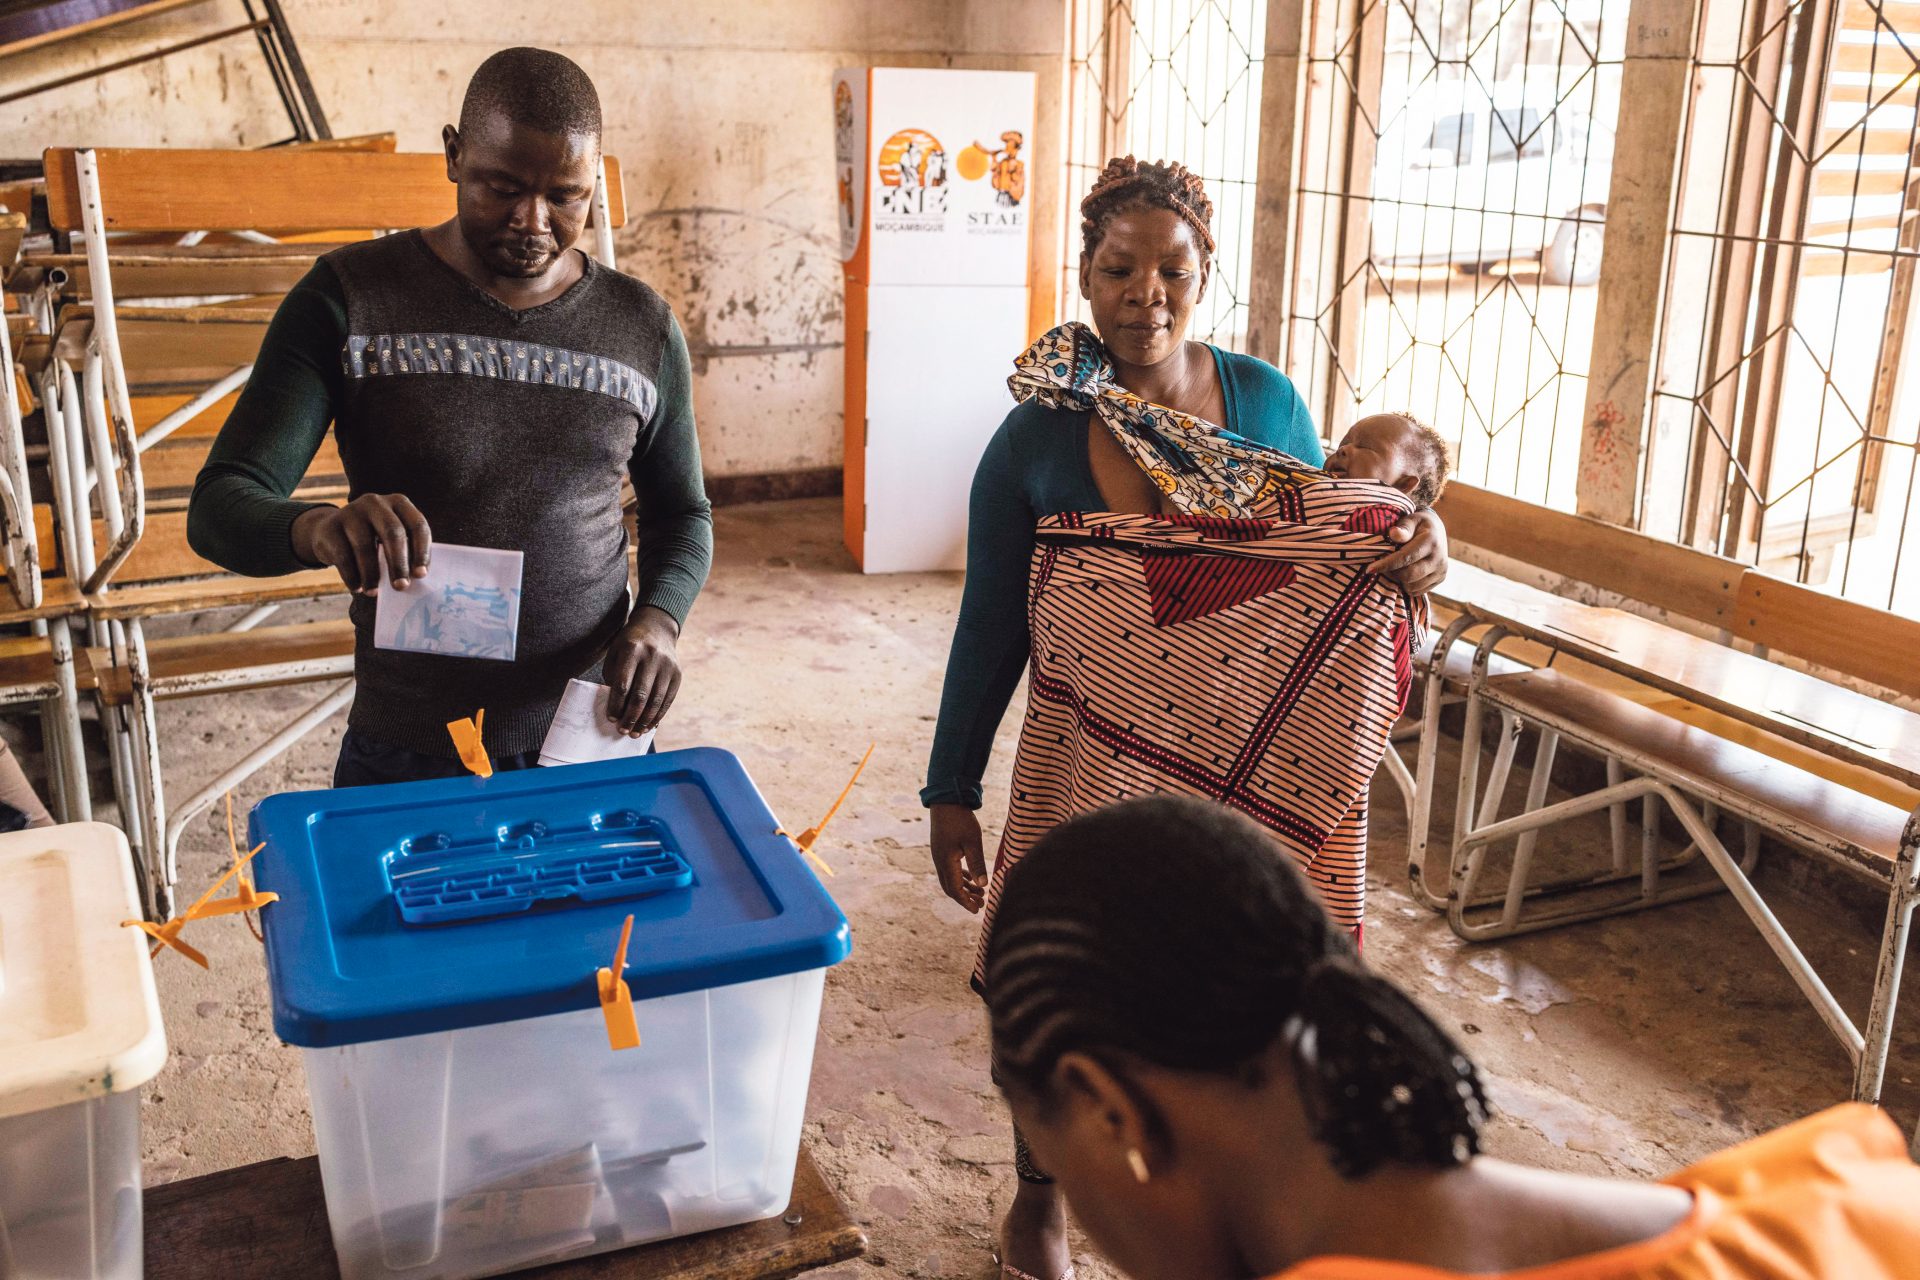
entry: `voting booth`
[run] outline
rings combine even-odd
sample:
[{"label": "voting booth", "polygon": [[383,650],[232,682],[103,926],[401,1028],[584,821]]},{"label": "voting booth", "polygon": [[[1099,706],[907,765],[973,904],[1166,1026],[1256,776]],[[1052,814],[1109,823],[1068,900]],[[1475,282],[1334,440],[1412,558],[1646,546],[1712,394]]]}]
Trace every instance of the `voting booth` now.
[{"label": "voting booth", "polygon": [[833,86],[839,214],[846,285],[845,543],[867,573],[964,568],[968,492],[980,452],[1012,405],[1005,386],[1014,359],[1029,342],[1030,207],[1035,78],[1030,72],[864,68],[837,71]]}]

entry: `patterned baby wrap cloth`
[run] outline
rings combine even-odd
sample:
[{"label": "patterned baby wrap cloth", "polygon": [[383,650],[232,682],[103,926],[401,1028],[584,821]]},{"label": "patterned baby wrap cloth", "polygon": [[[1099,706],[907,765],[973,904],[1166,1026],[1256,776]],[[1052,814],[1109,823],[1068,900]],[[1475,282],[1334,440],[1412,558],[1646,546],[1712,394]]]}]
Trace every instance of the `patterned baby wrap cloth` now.
[{"label": "patterned baby wrap cloth", "polygon": [[[1030,696],[1014,771],[1011,805],[988,891],[980,957],[1005,875],[1044,833],[1069,818],[1141,793],[1178,792],[1217,800],[1259,821],[1300,864],[1336,920],[1358,932],[1362,921],[1368,786],[1406,701],[1424,609],[1397,585],[1366,570],[1389,549],[1384,531],[1413,508],[1406,496],[1378,482],[1338,480],[1292,457],[1127,392],[1116,384],[1106,350],[1087,326],[1070,323],[1047,334],[1017,362],[1009,389],[1053,408],[1094,413],[1171,501],[1173,515],[1064,512],[1039,521],[1029,579]],[[1178,850],[1168,850],[1168,874],[1179,875]]]}]

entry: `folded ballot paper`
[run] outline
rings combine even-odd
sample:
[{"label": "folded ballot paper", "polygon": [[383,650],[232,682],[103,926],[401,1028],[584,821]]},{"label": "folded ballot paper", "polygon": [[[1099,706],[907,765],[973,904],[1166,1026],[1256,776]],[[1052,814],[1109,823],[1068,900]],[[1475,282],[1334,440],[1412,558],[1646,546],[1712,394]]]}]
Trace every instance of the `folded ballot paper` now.
[{"label": "folded ballot paper", "polygon": [[426,576],[410,580],[406,590],[394,590],[383,552],[381,559],[382,580],[377,596],[374,630],[374,647],[481,659],[512,660],[515,655],[521,598],[523,556],[521,552],[436,543]]},{"label": "folded ballot paper", "polygon": [[573,678],[568,684],[541,749],[538,763],[542,766],[573,764],[643,755],[651,749],[655,734],[650,731],[638,738],[630,738],[620,732],[608,716],[610,689],[605,685]]}]

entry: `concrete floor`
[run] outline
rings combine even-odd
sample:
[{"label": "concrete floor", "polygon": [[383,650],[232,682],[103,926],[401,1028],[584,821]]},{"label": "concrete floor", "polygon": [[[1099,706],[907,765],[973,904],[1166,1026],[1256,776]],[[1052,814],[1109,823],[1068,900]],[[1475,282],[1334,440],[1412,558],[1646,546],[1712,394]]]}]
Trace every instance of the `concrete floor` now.
[{"label": "concrete floor", "polygon": [[[838,503],[807,501],[721,510],[716,570],[681,647],[688,679],[661,745],[718,744],[738,752],[782,819],[803,827],[824,811],[869,742],[879,743],[872,765],[820,847],[838,873],[828,885],[853,921],[854,957],[831,973],[810,1102],[807,1140],[873,1241],[868,1259],[819,1274],[826,1280],[871,1276],[876,1266],[911,1277],[987,1277],[986,1242],[1012,1184],[1005,1112],[988,1083],[983,1018],[965,983],[974,940],[973,919],[940,895],[930,869],[919,789],[959,587],[957,575],[862,578],[840,546]],[[1847,1096],[1845,1057],[1730,900],[1719,896],[1633,918],[1568,928],[1496,946],[1467,947],[1407,896],[1399,869],[1406,831],[1397,796],[1383,779],[1376,787],[1368,955],[1454,1029],[1488,1075],[1499,1112],[1488,1143],[1495,1154],[1585,1171],[1652,1177]],[[172,1061],[147,1092],[144,1133],[149,1184],[313,1149],[299,1057],[273,1037],[261,951],[237,918],[199,925],[193,939],[212,959],[211,973],[167,955],[158,962]],[[1819,880],[1809,889],[1793,859],[1773,859],[1759,881],[1851,1010],[1863,1012],[1878,935],[1871,902]],[[295,688],[162,705],[169,794],[182,799],[316,694]],[[243,807],[274,791],[325,786],[340,733],[338,719],[235,793]],[[1908,1127],[1920,1107],[1920,994],[1912,996],[1897,1027],[1886,1101]],[[221,870],[227,847],[216,813],[187,834],[181,872],[191,893]],[[1003,727],[987,812],[1001,802],[1020,717],[1017,704]],[[1604,821],[1543,843],[1546,850],[1592,850],[1605,836]],[[1081,1275],[1103,1279],[1114,1274],[1088,1256]]]}]

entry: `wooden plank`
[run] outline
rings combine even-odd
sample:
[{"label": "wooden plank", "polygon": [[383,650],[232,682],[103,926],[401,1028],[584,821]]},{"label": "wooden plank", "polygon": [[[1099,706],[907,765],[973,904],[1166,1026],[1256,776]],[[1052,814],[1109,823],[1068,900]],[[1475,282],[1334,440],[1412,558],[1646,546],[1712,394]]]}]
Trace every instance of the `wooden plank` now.
[{"label": "wooden plank", "polygon": [[0,212],[0,278],[10,277],[18,261],[28,226],[28,215],[24,212]]},{"label": "wooden plank", "polygon": [[51,360],[53,352],[53,340],[51,335],[41,334],[31,334],[21,341],[20,346],[14,350],[15,363],[19,371],[30,378],[37,379],[44,371]]},{"label": "wooden plank", "polygon": [[32,198],[36,191],[43,189],[45,183],[37,178],[0,183],[0,208],[14,213],[31,214]]},{"label": "wooden plank", "polygon": [[1631,0],[1617,133],[1636,142],[1616,153],[1606,219],[1606,247],[1598,283],[1576,489],[1578,512],[1622,525],[1636,524],[1640,516],[1640,481],[1655,378],[1659,365],[1672,214],[1679,191],[1693,73],[1691,59],[1700,7],[1696,0]]},{"label": "wooden plank", "polygon": [[[36,503],[33,507],[33,517],[35,529],[36,557],[44,578],[56,569],[58,562],[58,550],[55,512],[50,504]],[[0,581],[5,579],[4,570],[0,570]],[[10,599],[5,593],[0,593],[0,599]]]},{"label": "wooden plank", "polygon": [[1811,249],[1806,251],[1799,267],[1801,279],[1881,275],[1891,272],[1896,260],[1890,250],[1866,250],[1855,248],[1844,255],[1837,250]]},{"label": "wooden plank", "polygon": [[[207,434],[181,435],[176,434],[160,442],[142,454],[142,478],[148,496],[191,489],[208,455],[213,440]],[[321,488],[334,489],[345,485],[345,477],[334,436],[329,431],[296,490],[296,494]]]},{"label": "wooden plank", "polygon": [[1814,197],[1839,197],[1900,195],[1905,192],[1911,181],[1911,175],[1904,169],[1854,171],[1852,167],[1842,168],[1824,168],[1814,171]]},{"label": "wooden plank", "polygon": [[[441,223],[455,214],[456,190],[447,180],[443,154],[298,150],[248,151],[102,148],[95,150],[107,228],[117,231],[187,232],[197,230],[264,229],[297,232],[407,228]],[[45,152],[50,223],[57,230],[80,230],[80,204],[73,148],[53,148]],[[607,156],[610,206],[615,227],[624,223],[625,205],[617,159]]]},{"label": "wooden plank", "polygon": [[1870,103],[1880,103],[1891,94],[1897,95],[1890,106],[1905,106],[1906,91],[1914,76],[1876,76],[1867,81],[1830,83],[1827,92],[1828,105],[1842,104],[1863,105]]},{"label": "wooden plank", "polygon": [[1879,699],[1620,610],[1587,607],[1457,562],[1435,597],[1467,614],[1653,688],[1866,769],[1910,789],[1920,789],[1920,716]]},{"label": "wooden plank", "polygon": [[[132,394],[131,405],[136,430],[143,432],[192,399],[192,393]],[[188,438],[209,440],[216,435],[237,402],[239,393],[233,392],[216,401],[186,423],[177,428],[169,440]]]},{"label": "wooden plank", "polygon": [[304,151],[351,151],[393,153],[397,151],[397,135],[391,131],[355,135],[339,138],[313,139],[288,143],[286,149]]},{"label": "wooden plank", "polygon": [[[338,1274],[316,1159],[285,1157],[148,1189],[145,1194],[146,1280],[267,1280],[335,1280]],[[779,1280],[861,1256],[867,1240],[803,1146],[787,1213],[764,1221],[516,1273],[530,1280]]]},{"label": "wooden plank", "polygon": [[1868,156],[1908,156],[1914,149],[1913,131],[1907,126],[1875,127],[1871,124],[1863,128],[1856,124],[1843,128],[1828,128],[1819,135],[1817,161],[1829,165],[1835,165],[1851,157]]},{"label": "wooden plank", "polygon": [[[622,168],[617,157],[609,155],[604,157],[607,181],[610,222],[615,229],[627,225],[627,207]],[[590,216],[588,226],[593,225]]]},{"label": "wooden plank", "polygon": [[1882,23],[1876,6],[1864,3],[1848,3],[1843,7],[1841,25],[1842,31],[1879,32],[1882,28]]},{"label": "wooden plank", "polygon": [[55,685],[54,666],[50,641],[45,637],[25,636],[0,639],[0,702],[12,703],[21,700],[21,691],[52,691]]},{"label": "wooden plank", "polygon": [[[283,668],[287,674],[281,680],[269,677],[250,682],[250,687],[266,687],[279,683],[305,683],[313,678],[306,668],[329,659],[350,658],[354,648],[354,630],[346,618],[318,622],[263,626],[244,632],[217,632],[147,639],[148,670],[155,681],[194,682],[235,672]],[[110,705],[122,705],[130,696],[130,671],[112,664],[110,650],[95,648],[88,650],[98,693]],[[211,688],[161,689],[159,696],[184,696]]]},{"label": "wooden plank", "polygon": [[1435,508],[1447,526],[1450,540],[1503,555],[1708,625],[1725,627],[1733,611],[1745,567],[1737,561],[1695,550],[1588,517],[1565,514],[1458,482],[1450,483]]},{"label": "wooden plank", "polygon": [[1742,578],[1730,628],[1737,637],[1911,697],[1920,697],[1920,622],[1767,575],[1751,569]]},{"label": "wooden plank", "polygon": [[1902,214],[1890,212],[1884,214],[1810,222],[1805,230],[1808,239],[1817,239],[1821,237],[1842,237],[1868,231],[1895,230],[1915,217],[1915,212]]},{"label": "wooden plank", "polygon": [[[225,570],[201,558],[191,550],[186,537],[186,512],[149,512],[140,538],[113,578],[112,583],[128,584],[219,575],[226,575]],[[106,546],[109,541],[103,521],[94,520],[94,535],[97,546]]]},{"label": "wooden plank", "polygon": [[[226,255],[199,257],[188,255],[139,255],[113,259],[111,266],[113,289],[117,302],[143,298],[212,296],[230,294],[285,295],[311,270],[317,257],[337,246],[326,242],[285,246],[287,251],[269,255]],[[62,290],[67,296],[89,298],[93,292],[90,271],[83,260],[69,265],[35,257],[27,264],[29,268],[58,265],[67,272],[68,281]]]},{"label": "wooden plank", "polygon": [[1916,68],[1915,57],[1892,38],[1886,38],[1876,42],[1852,40],[1839,42],[1834,45],[1829,66],[1830,72],[1869,72],[1902,75]]},{"label": "wooden plank", "polygon": [[255,360],[272,314],[252,310],[223,312],[218,308],[193,308],[205,315],[180,319],[128,312],[151,312],[158,308],[119,308],[119,333],[123,363],[130,382],[190,381],[205,370],[217,370],[216,377]]},{"label": "wooden plank", "polygon": [[[1745,723],[1674,696],[1648,693],[1634,699],[1649,708],[1825,780],[1837,789],[1853,792],[1911,813],[1920,803],[1920,790],[1908,788],[1859,766],[1837,760],[1812,748],[1786,740]],[[1565,661],[1555,666],[1566,669]]]},{"label": "wooden plank", "polygon": [[7,603],[0,607],[0,625],[12,625],[77,614],[83,611],[86,603],[76,585],[66,578],[43,579],[42,604],[32,609],[22,609],[12,604],[10,596],[0,595]]},{"label": "wooden plank", "polygon": [[115,306],[122,326],[135,321],[151,321],[156,323],[190,325],[206,324],[269,323],[276,312],[281,299],[277,297],[248,297],[222,302],[175,306]]},{"label": "wooden plank", "polygon": [[88,601],[91,616],[104,620],[155,617],[234,607],[275,604],[345,595],[345,588],[336,571],[327,568],[270,578],[246,578],[228,574],[189,581],[163,581],[141,585],[111,586]]},{"label": "wooden plank", "polygon": [[1291,262],[1297,189],[1300,184],[1306,91],[1311,68],[1306,52],[1313,5],[1306,0],[1268,0],[1262,73],[1252,254],[1252,277],[1247,319],[1247,352],[1279,366],[1289,306],[1287,262]]},{"label": "wooden plank", "polygon": [[36,548],[36,557],[44,577],[58,566],[58,537],[55,511],[51,504],[36,503],[33,508]]},{"label": "wooden plank", "polygon": [[1519,707],[1556,725],[1573,727],[1580,737],[1610,754],[1634,754],[1663,766],[1669,773],[1710,783],[1709,795],[1724,790],[1747,798],[1788,829],[1821,834],[1817,844],[1837,854],[1843,861],[1883,881],[1889,877],[1909,812],[1831,785],[1817,775],[1789,767],[1758,752],[1640,704],[1610,696],[1550,669],[1490,678],[1486,687],[1496,705]]},{"label": "wooden plank", "polygon": [[[131,382],[209,382],[253,361],[276,308],[255,303],[246,307],[116,307],[122,359]],[[91,305],[71,304],[62,308],[57,319],[56,341],[62,356],[78,364],[90,339],[93,320]],[[212,369],[213,376],[202,379],[200,375]]]},{"label": "wooden plank", "polygon": [[198,3],[204,0],[148,0],[144,3],[120,7],[117,11],[102,13],[92,18],[44,30],[47,20],[59,21],[58,14],[43,16],[26,13],[11,16],[11,27],[23,31],[39,27],[30,34],[21,34],[0,46],[0,58],[59,43],[97,34],[106,30]]},{"label": "wooden plank", "polygon": [[[446,178],[444,158],[440,154],[295,151],[104,149],[96,150],[107,226],[112,230],[177,232],[258,228],[316,231],[334,228],[377,229],[436,224],[454,215],[455,191]],[[54,148],[45,153],[50,223],[58,230],[80,230],[80,205],[73,148]]]}]

